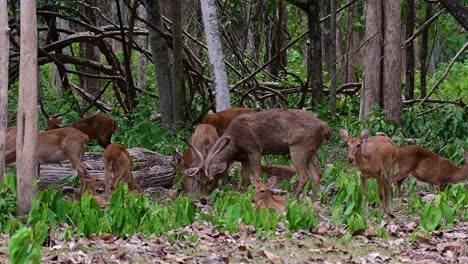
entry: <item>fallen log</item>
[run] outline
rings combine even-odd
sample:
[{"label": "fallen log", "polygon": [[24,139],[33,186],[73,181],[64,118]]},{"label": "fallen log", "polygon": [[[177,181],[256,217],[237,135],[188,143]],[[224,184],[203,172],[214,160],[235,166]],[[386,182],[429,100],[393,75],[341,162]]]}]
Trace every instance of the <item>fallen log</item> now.
[{"label": "fallen log", "polygon": [[[172,157],[168,156],[142,148],[131,148],[127,150],[132,157],[134,167],[132,171],[134,177],[143,176],[142,188],[144,189],[152,187],[161,187],[168,188],[172,186],[175,174],[172,164]],[[39,186],[41,189],[60,186],[64,187],[63,178],[70,175],[74,176],[78,175],[68,160],[60,164],[51,164],[41,165],[40,172],[40,179]],[[83,161],[88,168],[89,174],[103,180],[104,178],[103,153],[98,153],[91,152],[85,153]]]}]

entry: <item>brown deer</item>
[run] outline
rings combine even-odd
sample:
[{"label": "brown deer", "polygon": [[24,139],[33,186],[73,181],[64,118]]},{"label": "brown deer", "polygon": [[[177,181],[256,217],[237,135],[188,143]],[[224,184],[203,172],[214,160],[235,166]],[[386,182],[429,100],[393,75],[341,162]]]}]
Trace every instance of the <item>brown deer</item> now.
[{"label": "brown deer", "polygon": [[[101,147],[106,148],[111,142],[112,134],[118,130],[116,122],[114,118],[108,115],[99,113],[100,114],[94,114],[87,116],[76,122],[65,127],[73,127],[79,130],[88,135],[89,140],[96,139]],[[60,125],[62,118],[59,116],[55,115],[47,119],[46,124],[46,130],[51,130],[61,128]]]},{"label": "brown deer", "polygon": [[269,178],[268,185],[258,181],[254,178],[251,179],[252,184],[255,186],[255,192],[252,199],[252,203],[256,204],[257,208],[266,208],[264,209],[273,208],[277,212],[283,212],[285,208],[286,199],[284,197],[277,195],[272,194],[272,188],[274,188],[278,179],[274,176]]},{"label": "brown deer", "polygon": [[321,144],[330,137],[330,130],[327,124],[307,111],[291,109],[273,109],[240,116],[233,120],[231,124],[222,136],[204,158],[203,154],[192,145],[192,149],[203,161],[202,166],[192,167],[192,174],[198,173],[202,169],[208,177],[209,184],[213,184],[216,175],[225,173],[234,161],[240,161],[242,165],[241,172],[243,180],[243,189],[247,187],[249,180],[249,171],[253,170],[253,177],[259,181],[261,172],[261,158],[263,154],[285,154],[290,153],[295,168],[299,175],[299,182],[294,197],[298,198],[309,179],[313,178],[314,182],[313,199],[316,200],[321,177],[316,160],[316,153]]},{"label": "brown deer", "polygon": [[361,180],[361,188],[362,192],[365,192],[365,181],[370,178],[376,179],[378,184],[379,196],[383,204],[384,212],[390,215],[391,209],[391,195],[392,177],[394,172],[395,158],[397,147],[391,138],[382,133],[372,137],[368,138],[369,129],[365,128],[361,133],[360,137],[353,137],[344,129],[340,129],[340,135],[347,142],[348,148],[348,162],[359,168],[362,173]]},{"label": "brown deer", "polygon": [[141,175],[134,180],[132,174],[132,160],[130,155],[126,149],[120,144],[113,143],[113,144],[108,145],[104,152],[104,165],[106,188],[106,194],[109,196],[112,190],[116,188],[120,181],[123,180],[127,183],[130,190],[134,190],[141,193],[142,191],[140,186],[143,178]]},{"label": "brown deer", "polygon": [[219,138],[215,127],[208,124],[199,124],[196,128],[194,133],[191,138],[191,144],[198,150],[204,151],[202,152],[203,157],[196,156],[189,159],[190,163],[182,161],[185,168],[184,175],[182,179],[183,191],[188,194],[201,194],[201,200],[203,204],[206,204],[208,197],[215,188],[220,186],[224,175],[216,175],[215,184],[208,185],[206,176],[201,171],[196,175],[192,174],[190,168],[202,166],[203,159]]},{"label": "brown deer", "polygon": [[[69,127],[47,131],[38,133],[38,141],[37,152],[39,165],[40,164],[58,163],[67,159],[68,159],[74,168],[76,169],[81,182],[79,193],[83,192],[85,186],[82,180],[89,179],[89,175],[87,170],[82,161],[83,156],[89,140],[88,136],[75,128]],[[7,133],[6,156],[6,165],[15,162],[16,158],[16,127],[9,127]]]},{"label": "brown deer", "polygon": [[397,183],[398,190],[401,196],[401,185],[411,172],[418,180],[435,185],[443,189],[448,183],[456,183],[463,180],[468,179],[468,152],[464,152],[464,156],[465,162],[464,166],[459,167],[455,166],[451,160],[440,156],[433,152],[423,147],[416,145],[408,145],[398,149],[396,156],[397,163],[399,168],[399,173],[395,176],[393,181]]},{"label": "brown deer", "polygon": [[[202,121],[201,124],[205,124],[212,125],[216,130],[218,137],[222,136],[232,121],[233,120],[242,114],[255,113],[255,111],[251,109],[247,108],[230,108],[225,110],[215,113],[207,115]],[[173,157],[176,169],[180,171],[183,171],[191,167],[192,162],[195,157],[192,152],[192,148],[187,148],[187,150],[182,154],[176,151],[175,155]]]}]

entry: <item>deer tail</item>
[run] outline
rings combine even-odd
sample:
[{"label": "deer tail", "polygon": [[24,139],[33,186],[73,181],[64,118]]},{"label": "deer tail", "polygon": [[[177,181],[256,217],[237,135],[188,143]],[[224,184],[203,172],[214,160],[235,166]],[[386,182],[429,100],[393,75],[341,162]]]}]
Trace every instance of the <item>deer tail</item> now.
[{"label": "deer tail", "polygon": [[327,126],[325,126],[322,130],[322,135],[325,140],[329,140],[331,136],[331,131],[329,127]]}]

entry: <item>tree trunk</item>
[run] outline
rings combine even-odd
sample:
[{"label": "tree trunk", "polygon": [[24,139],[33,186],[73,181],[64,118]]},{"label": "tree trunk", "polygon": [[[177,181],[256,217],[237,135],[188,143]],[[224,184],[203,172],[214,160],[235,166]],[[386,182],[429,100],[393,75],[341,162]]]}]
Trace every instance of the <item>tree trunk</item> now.
[{"label": "tree trunk", "polygon": [[158,29],[158,32],[150,28],[149,31],[150,42],[156,76],[158,90],[161,118],[162,123],[167,126],[171,126],[174,118],[173,115],[173,100],[172,95],[171,70],[168,49],[168,45],[162,33],[165,32],[162,17],[161,6],[159,0],[146,0],[146,5],[148,18],[148,22]]},{"label": "tree trunk", "polygon": [[260,59],[260,50],[261,38],[259,32],[259,26],[260,22],[254,21],[253,22],[251,18],[257,14],[261,11],[262,6],[260,2],[252,3],[248,2],[246,4],[248,11],[249,16],[247,20],[249,22],[246,26],[248,27],[247,32],[247,36],[246,40],[247,42],[246,47],[247,51],[246,53],[252,58],[254,62],[258,64]]},{"label": "tree trunk", "polygon": [[[414,71],[415,67],[414,58],[414,41],[406,45],[406,72],[405,76],[406,80],[405,85],[405,91],[406,91],[405,95],[406,99],[411,100],[409,99],[414,99]],[[414,4],[414,0],[407,0],[406,13],[406,39],[409,39],[413,35],[414,27],[415,11]]]},{"label": "tree trunk", "polygon": [[456,0],[439,0],[439,1],[455,19],[468,31],[468,7],[465,7],[463,4]]},{"label": "tree trunk", "polygon": [[173,83],[172,91],[173,103],[173,115],[174,117],[172,129],[175,131],[178,131],[183,128],[183,116],[184,112],[183,105],[184,85],[183,66],[183,36],[182,25],[183,13],[182,0],[172,0],[172,9],[173,53],[172,77]]},{"label": "tree trunk", "polygon": [[330,27],[331,25],[330,21],[331,17],[331,5],[330,0],[320,0],[320,9],[321,7],[320,17],[326,17],[324,16],[330,15],[330,19],[326,21],[323,25],[321,41],[322,41],[321,46],[322,44],[322,57],[324,60],[326,70],[331,78],[332,78],[331,72],[331,63],[330,59],[331,59],[330,49],[328,48],[331,42],[331,36],[334,32],[333,28]]},{"label": "tree trunk", "polygon": [[367,41],[364,47],[365,49],[363,66],[364,76],[363,87],[361,95],[360,120],[362,120],[372,113],[373,109],[373,104],[376,103],[382,106],[382,102],[380,89],[382,85],[382,75],[381,77],[382,69],[381,58],[383,55],[382,44],[383,46],[383,37],[381,32],[382,28],[382,1],[367,1],[365,5],[366,24],[365,27],[365,41]]},{"label": "tree trunk", "polygon": [[336,112],[336,77],[337,79],[336,72],[336,18],[337,0],[330,0],[330,22],[329,20],[330,28],[330,39],[328,45],[330,52],[329,62],[330,68],[330,75],[331,79],[330,88],[330,112],[334,115]]},{"label": "tree trunk", "polygon": [[[401,66],[401,51],[400,47],[401,43],[401,2],[392,0],[383,0],[384,22],[384,28],[383,35],[384,33],[383,54],[384,52],[382,72],[383,70],[383,102],[384,106],[387,110],[387,117],[401,126],[402,122],[401,116],[402,112]],[[413,53],[410,54],[412,57]]]},{"label": "tree trunk", "polygon": [[8,101],[8,74],[9,52],[9,38],[8,15],[7,0],[0,0],[0,66],[1,64],[0,71],[0,179],[2,179],[4,175],[5,161],[5,147],[7,127],[8,115],[7,105]]},{"label": "tree trunk", "polygon": [[[427,81],[428,59],[427,57],[428,53],[428,46],[429,40],[430,24],[424,31],[422,34],[421,38],[421,42],[420,65],[420,94],[421,92],[420,98],[424,98],[426,95],[427,85]],[[432,14],[432,3],[426,2],[425,5],[426,5],[425,16],[425,21],[426,21],[431,18]]]},{"label": "tree trunk", "polygon": [[[143,148],[130,148],[128,151],[132,158],[134,167],[132,170],[133,177],[143,176],[142,188],[158,187],[159,186],[167,188],[172,187],[175,177],[175,173],[172,164],[172,157],[163,155]],[[76,171],[67,159],[59,164],[47,164],[41,165],[40,182],[40,188],[53,187],[61,186],[63,188],[59,181],[63,179],[64,175],[77,175]],[[83,160],[89,168],[88,170],[89,174],[101,179],[104,179],[103,162],[103,153],[96,153],[90,152],[83,155]]]},{"label": "tree trunk", "polygon": [[215,0],[201,0],[201,5],[205,30],[209,56],[211,72],[214,80],[215,90],[216,111],[221,111],[231,107],[230,96],[228,86],[228,82],[224,64],[224,57],[218,24],[218,20],[217,9],[215,4]]},{"label": "tree trunk", "polygon": [[308,61],[308,82],[311,86],[313,99],[317,102],[322,98],[323,89],[322,72],[321,44],[321,30],[319,14],[320,8],[319,0],[309,1],[307,16],[308,20],[309,36],[310,41]]},{"label": "tree trunk", "polygon": [[[138,56],[138,63],[136,64],[137,68],[137,86],[142,89],[146,91],[147,81],[146,77],[147,69],[147,59],[145,55],[139,51]],[[148,38],[146,35],[142,35],[137,37],[137,42],[139,46],[146,50],[148,47]],[[146,10],[143,6],[139,6],[137,10],[137,14],[142,18],[146,20],[147,19],[147,15]],[[145,29],[148,27],[143,22],[137,21],[137,27],[143,28]]]},{"label": "tree trunk", "polygon": [[24,215],[28,213],[31,207],[31,203],[37,192],[37,189],[34,184],[38,176],[37,143],[37,117],[38,67],[37,60],[38,42],[36,12],[36,1],[21,0],[21,17],[20,60],[19,92],[18,101],[17,130],[16,150],[17,164],[17,214]]}]

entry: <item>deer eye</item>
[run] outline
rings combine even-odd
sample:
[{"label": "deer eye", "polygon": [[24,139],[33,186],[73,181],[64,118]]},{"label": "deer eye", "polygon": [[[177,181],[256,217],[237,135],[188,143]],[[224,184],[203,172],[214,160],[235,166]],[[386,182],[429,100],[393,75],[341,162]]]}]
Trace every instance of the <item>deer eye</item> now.
[{"label": "deer eye", "polygon": [[360,142],[357,146],[359,148],[361,146]]},{"label": "deer eye", "polygon": [[266,191],[264,190],[260,190],[260,193],[264,193]]}]

